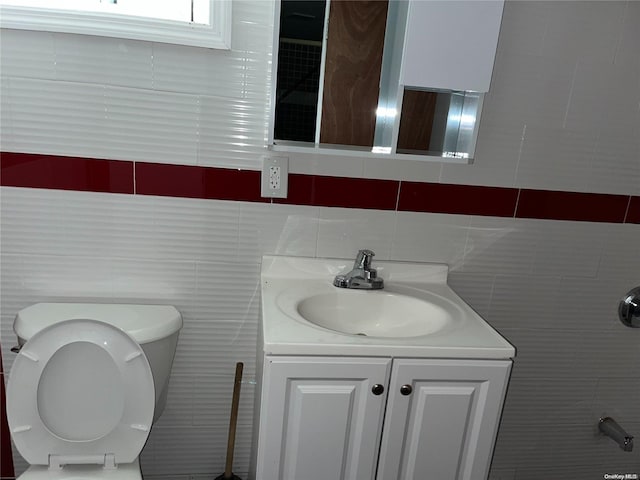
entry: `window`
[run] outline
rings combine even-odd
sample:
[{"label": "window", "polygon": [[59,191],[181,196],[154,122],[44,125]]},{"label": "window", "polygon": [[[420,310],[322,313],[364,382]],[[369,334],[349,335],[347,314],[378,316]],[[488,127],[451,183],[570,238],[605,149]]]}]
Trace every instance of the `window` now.
[{"label": "window", "polygon": [[0,0],[0,27],[8,28],[72,33],[125,38],[212,48],[230,49],[231,33],[231,0],[166,0],[161,2],[152,0]]}]

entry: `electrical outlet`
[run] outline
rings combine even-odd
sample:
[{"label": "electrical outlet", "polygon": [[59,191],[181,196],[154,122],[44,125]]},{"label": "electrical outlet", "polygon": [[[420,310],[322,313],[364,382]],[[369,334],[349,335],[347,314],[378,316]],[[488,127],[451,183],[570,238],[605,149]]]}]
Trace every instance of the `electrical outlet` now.
[{"label": "electrical outlet", "polygon": [[269,188],[272,190],[280,190],[280,179],[281,171],[280,166],[269,166]]},{"label": "electrical outlet", "polygon": [[269,198],[286,198],[288,189],[288,157],[265,156],[263,159],[263,164],[261,180],[261,196]]}]

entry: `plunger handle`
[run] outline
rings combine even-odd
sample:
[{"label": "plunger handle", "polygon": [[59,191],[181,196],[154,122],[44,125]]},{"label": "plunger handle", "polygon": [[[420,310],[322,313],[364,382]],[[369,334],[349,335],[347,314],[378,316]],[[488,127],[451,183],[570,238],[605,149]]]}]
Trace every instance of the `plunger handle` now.
[{"label": "plunger handle", "polygon": [[238,413],[240,393],[243,370],[243,362],[237,362],[236,367],[231,412],[228,435],[227,452],[225,468],[225,478],[232,478],[232,469],[235,443],[236,429]]}]

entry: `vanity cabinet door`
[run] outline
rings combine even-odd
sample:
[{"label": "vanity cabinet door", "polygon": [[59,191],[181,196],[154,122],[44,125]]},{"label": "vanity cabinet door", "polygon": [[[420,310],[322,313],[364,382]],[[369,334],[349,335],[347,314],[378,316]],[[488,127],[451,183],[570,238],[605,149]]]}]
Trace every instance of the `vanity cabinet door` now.
[{"label": "vanity cabinet door", "polygon": [[383,358],[272,357],[267,355],[264,366],[260,418],[259,443],[256,478],[262,480],[373,480],[375,475],[391,360]]},{"label": "vanity cabinet door", "polygon": [[377,480],[478,480],[487,478],[509,373],[512,361],[432,360],[394,359],[387,409],[384,425]]}]

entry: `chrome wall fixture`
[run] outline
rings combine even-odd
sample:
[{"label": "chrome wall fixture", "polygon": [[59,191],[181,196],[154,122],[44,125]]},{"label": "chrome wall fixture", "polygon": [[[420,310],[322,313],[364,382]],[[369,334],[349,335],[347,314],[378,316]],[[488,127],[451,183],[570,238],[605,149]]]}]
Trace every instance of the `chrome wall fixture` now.
[{"label": "chrome wall fixture", "polygon": [[618,311],[621,322],[628,327],[640,328],[640,287],[636,287],[628,292],[620,301]]},{"label": "chrome wall fixture", "polygon": [[612,417],[605,417],[604,418],[600,418],[598,426],[600,432],[614,440],[619,445],[621,449],[627,452],[631,452],[633,449],[633,436],[629,435]]}]

